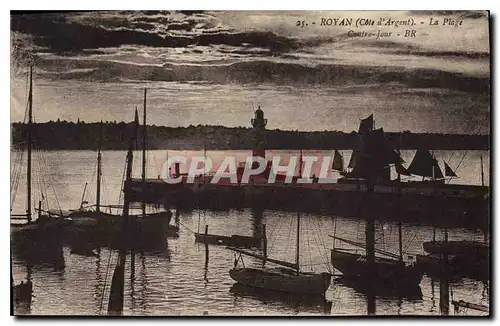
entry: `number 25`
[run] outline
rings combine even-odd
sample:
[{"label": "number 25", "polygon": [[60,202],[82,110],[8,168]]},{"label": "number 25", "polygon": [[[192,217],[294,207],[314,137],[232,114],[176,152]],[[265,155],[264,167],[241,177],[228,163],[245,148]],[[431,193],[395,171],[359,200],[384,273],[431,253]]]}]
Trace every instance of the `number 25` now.
[{"label": "number 25", "polygon": [[305,20],[300,21],[300,20],[296,22],[296,26],[299,27],[304,28],[305,26]]}]

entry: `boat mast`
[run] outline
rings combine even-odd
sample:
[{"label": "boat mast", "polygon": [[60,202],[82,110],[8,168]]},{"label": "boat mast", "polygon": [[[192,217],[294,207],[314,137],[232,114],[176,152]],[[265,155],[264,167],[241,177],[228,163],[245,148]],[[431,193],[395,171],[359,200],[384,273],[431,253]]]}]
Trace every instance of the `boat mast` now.
[{"label": "boat mast", "polygon": [[[402,224],[401,219],[399,219],[398,224],[398,229],[399,259],[402,263],[403,259],[402,236]],[[401,175],[398,170],[397,176],[398,190],[398,199],[397,197],[398,203],[398,207],[402,206],[401,205],[401,195],[402,191],[401,182]],[[400,151],[401,145],[401,135],[400,133],[399,141],[400,143],[398,149],[398,153],[400,157],[401,155],[401,149]]]},{"label": "boat mast", "polygon": [[146,131],[147,127],[146,122],[146,102],[147,90],[145,87],[144,92],[143,114],[143,123],[142,144],[142,196],[142,200],[141,205],[143,217],[146,213],[146,206],[144,201],[144,197],[146,180]]},{"label": "boat mast", "polygon": [[101,187],[102,161],[101,148],[103,124],[101,119],[99,131],[98,145],[97,166],[97,176],[96,203],[96,212],[100,212],[100,203]]},{"label": "boat mast", "polygon": [[[375,258],[375,223],[372,216],[366,216],[365,236],[366,244],[366,251],[368,267],[369,267],[371,271],[374,266]],[[374,175],[372,174],[367,177],[367,201],[366,205],[371,202],[372,198],[371,198],[375,188],[374,181]],[[373,123],[372,130],[375,130],[375,121],[373,118]]]},{"label": "boat mast", "polygon": [[484,177],[483,162],[483,158],[481,153],[480,157],[481,163],[481,184],[483,188],[484,186]]},{"label": "boat mast", "polygon": [[300,264],[299,266],[300,261],[299,257],[300,253],[299,246],[300,248],[300,224],[301,216],[300,211],[301,210],[297,211],[297,223],[296,242],[296,270],[298,274],[300,271]]},{"label": "boat mast", "polygon": [[[367,194],[365,205],[366,216],[365,217],[365,232],[366,250],[366,254],[367,270],[371,272],[374,271],[375,263],[375,222],[372,215],[369,212],[370,203],[373,201],[372,197],[374,192],[375,184],[375,179],[374,170],[367,176],[366,183],[366,196]],[[369,315],[374,315],[376,310],[375,297],[371,284],[368,288],[367,297],[367,310]],[[375,128],[375,122],[373,119],[373,131]]]},{"label": "boat mast", "polygon": [[[297,213],[297,221],[296,242],[296,267],[297,275],[300,271],[300,226],[301,218],[300,207]],[[302,173],[302,148],[300,151],[299,173],[299,177],[301,177]]]},{"label": "boat mast", "polygon": [[300,151],[299,166],[299,173],[298,177],[301,178],[302,176],[302,164],[303,160],[302,149]]},{"label": "boat mast", "polygon": [[86,181],[82,195],[80,207],[80,209],[83,209],[84,199],[85,198],[86,190],[88,184]]},{"label": "boat mast", "polygon": [[[433,193],[434,201],[436,201],[437,193],[437,189],[435,177],[435,167],[433,164],[432,169],[432,173],[433,189]],[[436,240],[436,228],[437,227],[433,226],[433,240],[431,241],[435,242]]]},{"label": "boat mast", "polygon": [[131,137],[127,154],[126,174],[124,186],[124,200],[122,222],[122,228],[119,254],[119,258],[113,275],[109,300],[108,307],[108,315],[121,315],[123,311],[124,297],[124,280],[126,257],[126,252],[128,247],[130,218],[129,213],[130,200],[126,188],[130,186],[132,174],[133,156],[133,150],[137,135],[137,128],[138,122],[136,110],[135,129],[134,135]]},{"label": "boat mast", "polygon": [[27,212],[26,210],[28,224],[32,221],[32,190],[31,188],[32,184],[31,180],[32,158],[32,108],[33,96],[32,73],[33,67],[30,65],[29,84],[28,111],[27,146],[27,150],[28,154],[27,159]]},{"label": "boat mast", "polygon": [[203,172],[204,170],[203,177],[203,184],[205,184],[206,174],[207,173],[206,168],[207,151],[206,142],[204,145],[204,168]]}]

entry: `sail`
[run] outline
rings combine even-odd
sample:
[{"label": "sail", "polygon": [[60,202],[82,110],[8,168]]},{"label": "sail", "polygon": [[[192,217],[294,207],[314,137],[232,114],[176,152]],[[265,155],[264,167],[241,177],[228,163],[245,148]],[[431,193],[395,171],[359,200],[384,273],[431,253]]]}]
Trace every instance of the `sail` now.
[{"label": "sail", "polygon": [[138,125],[139,124],[139,120],[137,108],[136,107],[135,112],[134,123]]},{"label": "sail", "polygon": [[418,149],[412,162],[407,170],[412,174],[427,177],[438,179],[442,179],[443,175],[437,161],[428,150]]},{"label": "sail", "polygon": [[360,152],[360,150],[358,149],[354,149],[352,153],[351,157],[348,164],[348,168],[353,169],[356,165],[356,161],[359,160]]},{"label": "sail", "polygon": [[445,170],[445,176],[450,177],[457,177],[457,175],[456,174],[446,162],[444,162]]},{"label": "sail", "polygon": [[410,174],[407,169],[400,163],[396,163],[395,165],[396,171],[398,174],[407,176],[411,176],[411,172]]},{"label": "sail", "polygon": [[339,150],[335,150],[333,162],[332,167],[332,169],[340,171],[343,171],[344,169],[343,157],[342,156],[338,151]]},{"label": "sail", "polygon": [[370,116],[366,118],[361,120],[359,130],[359,134],[362,135],[370,131],[373,131],[374,127],[374,118],[372,113]]},{"label": "sail", "polygon": [[354,177],[366,178],[386,175],[390,164],[401,164],[403,161],[401,157],[390,147],[385,136],[385,134],[382,128],[367,132],[363,137],[361,152],[357,159],[356,164],[350,175]]},{"label": "sail", "polygon": [[348,168],[353,169],[355,168],[357,162],[360,160],[362,143],[362,136],[365,136],[368,132],[373,131],[374,122],[374,118],[372,113],[370,116],[366,118],[361,120],[358,132],[359,136],[360,136],[359,141],[359,145],[353,151],[348,164]]}]

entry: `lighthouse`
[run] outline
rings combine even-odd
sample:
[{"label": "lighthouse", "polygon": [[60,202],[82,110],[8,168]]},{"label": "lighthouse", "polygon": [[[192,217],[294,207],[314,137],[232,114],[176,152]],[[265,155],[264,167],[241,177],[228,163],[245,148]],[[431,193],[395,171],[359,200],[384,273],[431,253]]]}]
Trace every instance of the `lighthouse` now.
[{"label": "lighthouse", "polygon": [[264,113],[259,106],[255,113],[255,117],[251,121],[253,128],[254,140],[254,144],[252,152],[252,156],[256,156],[261,157],[265,160],[266,127],[267,123],[267,119],[264,119]]}]

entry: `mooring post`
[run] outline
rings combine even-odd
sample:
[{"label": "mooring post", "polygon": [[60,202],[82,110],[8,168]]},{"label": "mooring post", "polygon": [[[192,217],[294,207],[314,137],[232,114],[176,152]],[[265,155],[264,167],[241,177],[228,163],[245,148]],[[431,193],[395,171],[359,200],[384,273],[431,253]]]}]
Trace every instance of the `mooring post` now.
[{"label": "mooring post", "polygon": [[42,214],[42,205],[41,207],[42,203],[41,200],[39,200],[38,205],[38,218],[40,218]]},{"label": "mooring post", "polygon": [[209,259],[209,255],[208,238],[208,230],[209,226],[207,225],[205,225],[205,267],[209,266],[208,265]]}]

